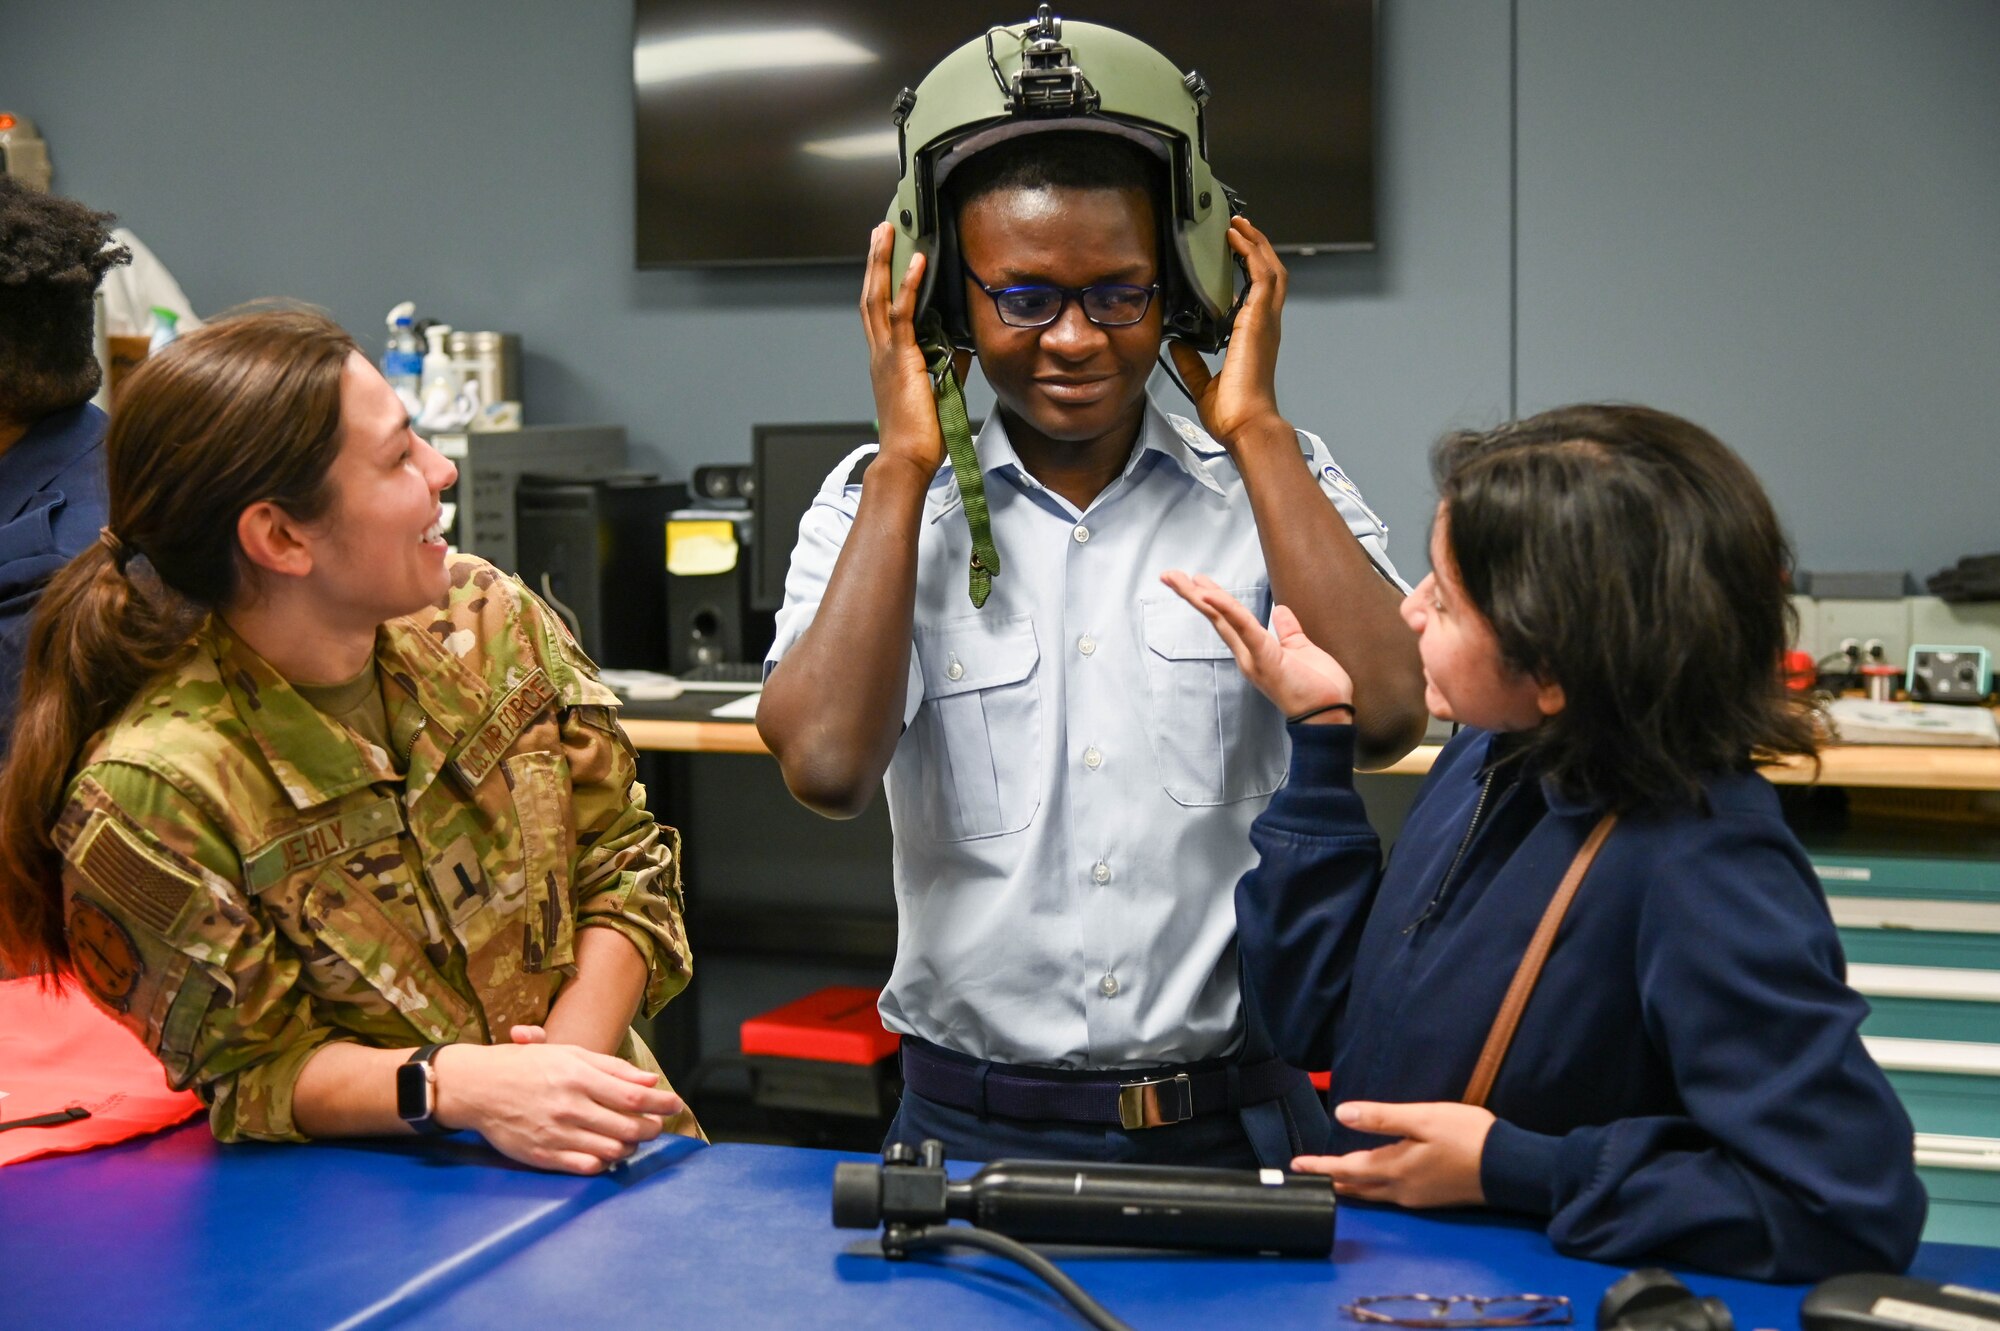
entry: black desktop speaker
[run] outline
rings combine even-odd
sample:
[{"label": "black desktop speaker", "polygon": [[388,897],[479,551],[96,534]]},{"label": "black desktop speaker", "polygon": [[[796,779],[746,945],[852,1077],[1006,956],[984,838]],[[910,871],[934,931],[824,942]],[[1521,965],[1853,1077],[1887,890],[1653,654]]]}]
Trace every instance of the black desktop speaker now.
[{"label": "black desktop speaker", "polygon": [[516,493],[518,575],[563,618],[594,662],[615,668],[665,670],[669,664],[668,635],[660,610],[666,585],[664,532],[667,515],[688,502],[687,484],[645,476],[623,476],[594,481],[527,475],[520,479]]},{"label": "black desktop speaker", "polygon": [[697,502],[710,505],[731,507],[754,500],[755,484],[751,466],[743,464],[700,465],[693,469],[691,491]]},{"label": "black desktop speaker", "polygon": [[692,509],[674,513],[669,519],[668,569],[665,584],[669,669],[678,675],[693,666],[760,661],[771,644],[773,616],[753,610],[750,602],[751,548],[750,517],[745,511]]}]

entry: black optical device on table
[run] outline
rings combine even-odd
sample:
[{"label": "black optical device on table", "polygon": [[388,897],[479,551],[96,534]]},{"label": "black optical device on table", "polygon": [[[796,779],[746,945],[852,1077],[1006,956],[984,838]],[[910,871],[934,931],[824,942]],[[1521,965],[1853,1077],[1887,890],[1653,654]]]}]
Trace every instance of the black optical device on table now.
[{"label": "black optical device on table", "polygon": [[932,1140],[918,1152],[899,1142],[885,1149],[883,1165],[845,1163],[835,1166],[832,1217],[837,1228],[887,1227],[885,1253],[910,1231],[956,1219],[1014,1238],[1042,1242],[1326,1257],[1332,1249],[1337,1201],[1328,1179],[1282,1171],[1014,1160],[993,1161],[966,1180],[948,1180],[941,1144]]},{"label": "black optical device on table", "polygon": [[933,1138],[916,1151],[901,1142],[885,1147],[882,1164],[844,1163],[835,1166],[831,1213],[836,1227],[866,1229],[881,1225],[883,1256],[900,1261],[914,1252],[956,1246],[980,1248],[1014,1260],[1047,1282],[1093,1325],[1111,1331],[1125,1327],[1056,1266],[1021,1240],[1068,1244],[1325,1257],[1332,1251],[1337,1203],[1329,1179],[1283,1171],[1011,1160],[994,1161],[963,1181],[946,1175],[942,1144]]}]

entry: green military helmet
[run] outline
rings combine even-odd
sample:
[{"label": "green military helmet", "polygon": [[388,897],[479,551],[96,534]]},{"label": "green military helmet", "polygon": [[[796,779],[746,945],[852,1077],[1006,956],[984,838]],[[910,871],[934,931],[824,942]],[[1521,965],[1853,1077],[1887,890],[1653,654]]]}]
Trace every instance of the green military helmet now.
[{"label": "green military helmet", "polygon": [[1018,28],[995,27],[947,55],[916,87],[899,94],[893,114],[900,133],[898,187],[887,216],[896,229],[892,269],[898,284],[916,252],[927,256],[917,312],[936,311],[955,345],[970,346],[953,220],[941,209],[940,192],[951,171],[971,157],[1007,139],[1045,131],[1097,131],[1135,142],[1162,162],[1167,186],[1161,221],[1164,244],[1164,332],[1203,351],[1218,351],[1227,340],[1237,300],[1237,263],[1227,244],[1228,225],[1239,201],[1210,171],[1203,109],[1209,92],[1199,73],[1183,74],[1156,49],[1116,29],[1052,17],[1045,3],[1034,18]]}]

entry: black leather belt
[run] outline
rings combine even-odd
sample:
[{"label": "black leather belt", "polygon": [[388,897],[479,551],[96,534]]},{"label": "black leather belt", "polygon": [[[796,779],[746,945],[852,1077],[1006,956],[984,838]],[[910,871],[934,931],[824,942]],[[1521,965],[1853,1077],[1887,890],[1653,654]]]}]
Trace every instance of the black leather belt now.
[{"label": "black leather belt", "polygon": [[905,1088],[927,1099],[987,1117],[1113,1125],[1132,1130],[1162,1126],[1275,1100],[1306,1080],[1304,1074],[1276,1059],[1248,1064],[1213,1061],[1181,1067],[1079,1072],[981,1062],[907,1035],[900,1046]]}]

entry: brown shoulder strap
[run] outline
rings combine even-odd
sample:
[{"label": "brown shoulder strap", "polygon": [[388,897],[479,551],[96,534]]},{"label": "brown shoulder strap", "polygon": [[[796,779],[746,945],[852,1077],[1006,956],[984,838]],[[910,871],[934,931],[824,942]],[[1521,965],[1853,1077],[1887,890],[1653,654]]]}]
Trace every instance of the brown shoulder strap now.
[{"label": "brown shoulder strap", "polygon": [[1506,992],[1463,1097],[1465,1104],[1483,1106],[1511,1043],[1524,1008],[1534,990],[1557,933],[1582,880],[1617,820],[1616,814],[1607,814],[1600,820],[1580,848],[1545,911]]}]

